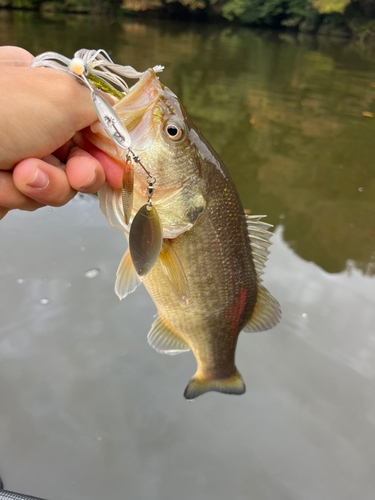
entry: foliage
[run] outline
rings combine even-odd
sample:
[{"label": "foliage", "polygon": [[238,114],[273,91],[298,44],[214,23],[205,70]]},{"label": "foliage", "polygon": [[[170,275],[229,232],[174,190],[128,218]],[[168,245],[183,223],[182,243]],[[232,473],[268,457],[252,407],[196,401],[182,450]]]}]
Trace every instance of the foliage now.
[{"label": "foliage", "polygon": [[375,36],[374,24],[375,18],[375,0],[0,0],[0,8],[9,8],[41,10],[51,12],[85,12],[117,14],[121,11],[126,14],[133,13],[140,15],[156,15],[162,17],[183,18],[181,19],[193,18],[197,20],[218,19],[242,24],[278,28],[289,28],[303,32],[330,35],[348,36],[353,33],[362,39],[368,39]]},{"label": "foliage", "polygon": [[350,2],[350,0],[312,0],[312,3],[314,7],[315,8],[321,13],[326,14],[330,13],[335,12],[343,13]]},{"label": "foliage", "polygon": [[319,11],[315,9],[310,0],[227,0],[223,6],[222,11],[223,17],[231,21],[237,19],[242,23],[250,25],[256,25],[274,27],[287,27],[297,29],[304,32],[312,32],[316,31],[321,19]]},{"label": "foliage", "polygon": [[32,0],[13,0],[12,5],[15,8],[19,8],[30,9],[33,7],[33,3]]},{"label": "foliage", "polygon": [[86,13],[91,10],[91,5],[89,0],[57,0],[53,1],[46,1],[42,2],[41,7],[41,11],[46,12],[60,13],[61,12]]},{"label": "foliage", "polygon": [[270,25],[279,24],[284,18],[295,16],[304,16],[307,8],[310,7],[309,0],[266,0],[227,0],[222,9],[223,16],[230,21],[237,17],[242,22],[248,24],[259,24]]}]

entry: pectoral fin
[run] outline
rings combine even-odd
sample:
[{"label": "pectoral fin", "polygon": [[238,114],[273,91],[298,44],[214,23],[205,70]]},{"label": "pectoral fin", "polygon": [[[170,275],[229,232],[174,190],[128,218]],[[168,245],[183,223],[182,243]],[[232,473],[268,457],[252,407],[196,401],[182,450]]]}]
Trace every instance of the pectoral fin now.
[{"label": "pectoral fin", "polygon": [[158,258],[162,247],[163,237],[163,232],[161,222],[157,212],[154,206],[149,207],[146,203],[140,209],[135,216],[131,225],[129,236],[129,245],[131,257],[138,276],[143,277],[152,269]]},{"label": "pectoral fin", "polygon": [[128,226],[129,222],[132,210],[133,202],[134,175],[134,171],[132,162],[131,158],[128,158],[125,163],[124,168],[122,183],[122,201],[125,223]]},{"label": "pectoral fin", "polygon": [[135,270],[130,254],[129,247],[125,253],[121,261],[116,274],[115,291],[118,296],[121,300],[134,291],[141,283],[141,282]]},{"label": "pectoral fin", "polygon": [[104,183],[103,187],[98,191],[98,195],[100,203],[100,208],[103,213],[112,227],[119,229],[124,232],[129,231],[125,224],[124,217],[122,209],[121,196],[121,189],[114,188],[110,186],[106,183]]},{"label": "pectoral fin", "polygon": [[158,316],[156,320],[155,320],[147,337],[149,344],[158,352],[173,355],[188,351],[190,350],[190,347],[183,337],[162,317]]},{"label": "pectoral fin", "polygon": [[177,298],[182,306],[187,306],[190,297],[190,293],[187,278],[179,258],[178,257],[171,244],[168,240],[164,240],[161,252],[159,256],[159,261],[162,267],[164,273],[168,279]]}]

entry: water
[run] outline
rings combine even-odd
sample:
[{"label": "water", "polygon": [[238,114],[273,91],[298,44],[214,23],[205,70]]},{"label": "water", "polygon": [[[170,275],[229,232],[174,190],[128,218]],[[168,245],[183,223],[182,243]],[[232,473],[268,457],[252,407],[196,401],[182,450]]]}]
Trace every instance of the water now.
[{"label": "water", "polygon": [[[283,321],[273,331],[239,337],[237,364],[247,384],[247,394],[238,398],[209,393],[188,406],[181,395],[196,367],[192,355],[160,356],[148,346],[146,337],[156,310],[142,286],[120,303],[113,291],[116,270],[125,248],[124,236],[107,225],[94,198],[79,196],[64,208],[31,213],[11,212],[0,224],[1,279],[0,328],[0,469],[7,488],[52,499],[122,498],[176,500],[204,499],[367,500],[375,496],[375,436],[375,140],[375,59],[356,45],[337,40],[298,38],[289,35],[210,26],[136,21],[108,24],[105,19],[74,16],[44,17],[22,12],[0,12],[0,44],[19,44],[35,54],[52,49],[69,56],[79,48],[106,48],[116,61],[141,69],[161,63],[167,67],[161,78],[180,97],[193,120],[223,158],[238,187],[244,206],[254,214],[268,213],[267,221],[275,225],[274,244],[264,283],[283,306]],[[85,278],[87,270],[101,270],[93,280]],[[48,305],[39,305],[48,296]]]},{"label": "water", "polygon": [[84,275],[87,278],[92,279],[98,276],[101,270],[93,268],[95,269],[91,269],[85,272]]}]

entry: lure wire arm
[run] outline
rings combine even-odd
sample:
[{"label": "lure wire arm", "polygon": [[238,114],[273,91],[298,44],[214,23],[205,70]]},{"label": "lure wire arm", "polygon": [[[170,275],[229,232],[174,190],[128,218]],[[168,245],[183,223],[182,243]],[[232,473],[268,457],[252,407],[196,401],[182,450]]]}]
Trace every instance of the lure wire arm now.
[{"label": "lure wire arm", "polygon": [[141,166],[141,167],[147,175],[147,180],[146,178],[148,185],[147,190],[148,198],[147,205],[148,209],[151,209],[152,205],[152,201],[151,200],[154,190],[154,184],[156,183],[156,179],[145,167],[142,163],[139,157],[134,153],[130,147],[129,146],[127,156],[130,152],[132,156],[134,161]]},{"label": "lure wire arm", "polygon": [[[147,181],[149,184],[153,184],[156,182],[156,178],[150,173],[142,163],[138,155],[133,152],[133,151],[129,146],[128,150],[132,155],[134,161],[141,166],[141,167],[147,175]],[[148,180],[151,179],[151,181]]]}]

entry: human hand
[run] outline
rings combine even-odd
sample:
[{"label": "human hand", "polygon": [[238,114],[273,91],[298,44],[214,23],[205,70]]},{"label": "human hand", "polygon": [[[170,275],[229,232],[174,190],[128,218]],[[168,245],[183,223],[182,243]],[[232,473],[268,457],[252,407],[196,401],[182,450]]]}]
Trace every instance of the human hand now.
[{"label": "human hand", "polygon": [[[33,55],[17,47],[0,47],[0,61],[1,65],[0,78],[0,106],[2,118],[0,125],[0,211],[0,220],[10,209],[33,210],[45,205],[60,206],[68,202],[79,191],[86,193],[95,193],[103,184],[105,180],[115,187],[119,187],[121,175],[121,167],[103,153],[91,146],[87,147],[88,152],[76,146],[72,139],[75,133],[93,123],[97,119],[88,89],[81,85],[68,75],[60,71],[48,68],[29,68]],[[78,136],[76,143],[84,144],[83,138]]]}]

